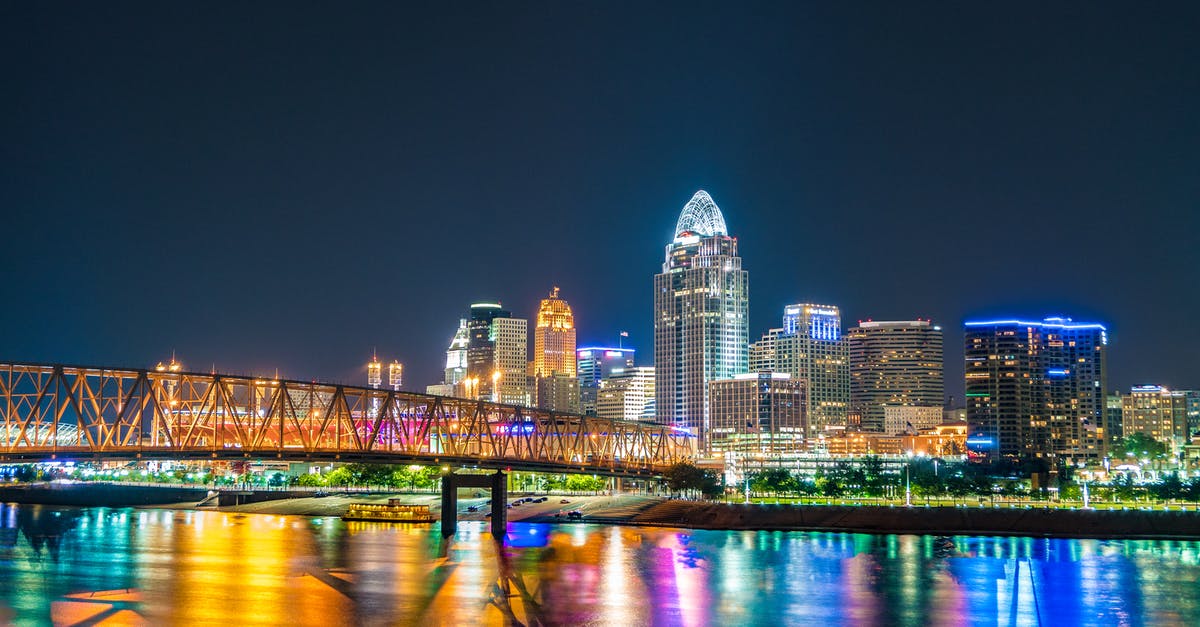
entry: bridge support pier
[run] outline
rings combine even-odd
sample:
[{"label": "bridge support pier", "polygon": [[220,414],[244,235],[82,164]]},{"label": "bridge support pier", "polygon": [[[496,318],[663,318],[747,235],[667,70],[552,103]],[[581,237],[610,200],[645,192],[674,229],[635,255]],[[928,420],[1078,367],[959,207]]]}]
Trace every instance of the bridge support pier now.
[{"label": "bridge support pier", "polygon": [[455,535],[457,528],[457,489],[462,488],[482,488],[491,490],[491,517],[490,521],[491,533],[496,539],[503,541],[507,527],[507,490],[506,475],[502,472],[498,471],[490,475],[459,475],[451,473],[442,477],[441,492],[441,530],[444,537]]}]

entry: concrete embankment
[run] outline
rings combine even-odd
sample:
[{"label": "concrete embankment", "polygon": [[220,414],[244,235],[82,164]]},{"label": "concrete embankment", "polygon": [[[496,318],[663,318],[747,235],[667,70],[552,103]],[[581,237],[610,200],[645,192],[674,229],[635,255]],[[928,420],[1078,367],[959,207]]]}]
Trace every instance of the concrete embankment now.
[{"label": "concrete embankment", "polygon": [[98,483],[53,483],[10,485],[0,487],[0,502],[91,507],[126,507],[199,502],[207,496],[208,490],[203,488],[126,485]]},{"label": "concrete embankment", "polygon": [[943,535],[1000,535],[1087,538],[1200,538],[1200,513],[1188,512],[1068,510],[1034,508],[1024,509],[931,507],[841,506],[806,505],[802,506],[729,504],[685,501],[667,501],[657,504],[629,519],[628,523],[710,529],[791,530]]}]

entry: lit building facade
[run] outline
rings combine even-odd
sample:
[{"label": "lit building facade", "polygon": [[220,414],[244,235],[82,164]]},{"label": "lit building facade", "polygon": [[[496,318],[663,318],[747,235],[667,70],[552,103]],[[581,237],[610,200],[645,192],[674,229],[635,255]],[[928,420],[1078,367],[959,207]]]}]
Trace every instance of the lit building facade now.
[{"label": "lit building facade", "polygon": [[655,369],[651,367],[629,367],[602,380],[596,403],[596,415],[601,418],[632,421],[655,421]]},{"label": "lit building facade", "polygon": [[940,407],[889,405],[884,408],[883,425],[881,429],[872,431],[884,433],[890,435],[905,433],[912,433],[924,429],[933,428],[945,422],[944,410]]},{"label": "lit building facade", "polygon": [[577,372],[576,351],[576,332],[572,310],[566,301],[559,298],[559,288],[555,287],[549,296],[541,301],[535,324],[534,337],[534,376],[540,377],[558,374],[575,377]]},{"label": "lit building facade", "polygon": [[1108,437],[1109,441],[1124,437],[1123,424],[1123,411],[1124,401],[1123,396],[1118,391],[1106,397],[1106,423],[1108,430]]},{"label": "lit building facade", "polygon": [[446,360],[443,383],[450,385],[458,384],[467,375],[468,365],[468,348],[469,338],[466,319],[460,319],[459,326],[454,335],[446,352]]},{"label": "lit building facade", "polygon": [[1196,411],[1196,406],[1200,404],[1200,392],[1171,390],[1159,385],[1134,386],[1128,395],[1122,395],[1122,411],[1123,433],[1127,436],[1138,433],[1148,436],[1168,446],[1172,451],[1177,452],[1185,445],[1189,443],[1192,432],[1189,423],[1189,410]]},{"label": "lit building facade", "polygon": [[697,435],[698,449],[702,454],[708,451],[709,416],[708,411],[709,383],[747,372],[748,365],[748,273],[742,268],[735,238],[729,236],[720,210],[706,192],[698,191],[685,205],[677,222],[673,241],[667,245],[662,272],[654,277],[655,380],[657,421],[686,429]]},{"label": "lit building facade", "polygon": [[601,381],[613,375],[614,371],[621,372],[635,365],[635,350],[630,348],[598,347],[581,347],[576,350],[577,375],[580,387],[581,409],[585,415],[598,415],[597,404]]},{"label": "lit building facade", "polygon": [[490,400],[507,404],[529,406],[531,396],[527,375],[528,329],[526,320],[511,317],[511,313],[503,309],[499,303],[472,303],[467,325],[468,336],[467,355],[467,375],[463,380],[465,396]]},{"label": "lit building facade", "polygon": [[807,429],[806,420],[807,405],[805,381],[794,379],[786,373],[745,373],[731,378],[710,382],[711,451],[729,454],[791,454],[803,451]]},{"label": "lit building facade", "polygon": [[1106,377],[1107,334],[1103,324],[1077,323],[1068,318],[1048,318],[1040,322],[1005,320],[969,322],[965,324],[965,376],[970,448],[976,459],[1046,460],[1052,469],[1055,461],[1078,462],[1097,462],[1105,455],[1108,436],[1107,427]]},{"label": "lit building facade", "polygon": [[536,377],[535,381],[537,401],[537,406],[542,409],[560,412],[576,414],[581,413],[580,389],[578,379],[573,376],[557,373],[546,376]]},{"label": "lit building facade", "polygon": [[[867,431],[896,433],[885,428],[885,409],[898,406],[932,408],[940,414],[944,403],[943,340],[942,328],[926,320],[906,321],[875,321],[861,322],[847,331],[850,371],[850,404],[861,416],[861,428]],[[940,420],[936,422],[924,426],[935,426]]]},{"label": "lit building facade", "polygon": [[815,438],[827,430],[847,426],[850,405],[850,368],[848,344],[842,336],[840,310],[835,305],[797,304],[785,307],[782,328],[771,329],[750,347],[750,361],[754,366],[753,372],[777,372],[790,374],[792,378],[807,381],[807,404],[808,438]]}]

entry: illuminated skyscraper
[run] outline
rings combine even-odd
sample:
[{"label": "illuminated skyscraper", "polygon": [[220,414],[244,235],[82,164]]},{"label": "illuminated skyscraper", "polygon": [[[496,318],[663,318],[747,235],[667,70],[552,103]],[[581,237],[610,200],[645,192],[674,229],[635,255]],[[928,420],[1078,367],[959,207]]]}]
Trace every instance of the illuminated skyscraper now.
[{"label": "illuminated skyscraper", "polygon": [[622,372],[626,369],[635,367],[635,349],[615,347],[583,347],[576,350],[577,371],[580,388],[580,399],[582,412],[587,415],[598,415],[597,402],[601,381],[611,376],[616,372]]},{"label": "illuminated skyscraper", "polygon": [[[939,424],[944,401],[943,352],[942,329],[927,320],[863,322],[847,331],[851,384],[851,406],[861,413],[861,427],[868,431],[885,431],[885,414],[888,407],[934,408],[938,417],[932,426]],[[902,430],[907,427],[903,423],[898,426]],[[924,415],[918,411],[912,415]]]},{"label": "illuminated skyscraper", "polygon": [[541,301],[536,320],[534,343],[534,376],[543,377],[558,374],[575,377],[577,369],[576,360],[576,332],[572,310],[566,302],[558,297],[559,288],[555,287],[549,296]]},{"label": "illuminated skyscraper", "polygon": [[469,338],[466,319],[460,319],[460,324],[454,335],[446,352],[446,362],[443,383],[451,385],[457,384],[466,376],[468,364],[468,348]]},{"label": "illuminated skyscraper", "polygon": [[750,359],[755,372],[768,372],[787,373],[794,379],[806,381],[808,438],[820,437],[829,427],[840,427],[847,425],[850,395],[850,378],[848,344],[842,336],[840,310],[835,305],[798,304],[785,307],[782,328],[772,329],[750,347]]},{"label": "illuminated skyscraper", "polygon": [[707,193],[700,190],[686,203],[677,222],[674,239],[667,247],[662,272],[654,278],[655,375],[657,421],[684,428],[696,433],[700,452],[708,452],[708,385],[711,381],[730,378],[746,372],[748,365],[748,273],[742,269],[736,239],[728,235],[722,213]]},{"label": "illuminated skyscraper", "polygon": [[467,384],[468,396],[509,404],[529,406],[531,396],[527,378],[527,320],[514,318],[497,303],[472,303],[468,321],[467,376],[464,380]]},{"label": "illuminated skyscraper", "polygon": [[965,376],[969,431],[968,445],[975,458],[1023,460],[1044,459],[1052,470],[1060,462],[1098,461],[1105,453],[1107,438],[1106,366],[1107,336],[1103,324],[1077,323],[1068,318],[1048,318],[1040,322],[1013,320],[965,322]]}]

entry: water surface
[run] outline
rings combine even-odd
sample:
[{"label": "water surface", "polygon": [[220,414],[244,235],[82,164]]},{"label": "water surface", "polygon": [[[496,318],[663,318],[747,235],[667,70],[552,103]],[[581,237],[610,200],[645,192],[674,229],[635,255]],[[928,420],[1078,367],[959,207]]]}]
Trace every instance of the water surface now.
[{"label": "water surface", "polygon": [[715,531],[587,525],[510,524],[506,547],[499,549],[483,523],[461,522],[458,537],[444,542],[437,526],[399,526],[315,518],[175,510],[85,509],[0,505],[0,623],[77,625],[94,624],[255,625],[557,624],[574,625],[871,625],[1200,625],[1200,542],[1083,540],[745,531]]}]

